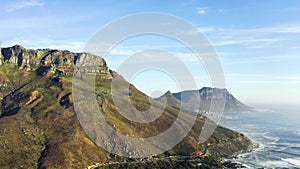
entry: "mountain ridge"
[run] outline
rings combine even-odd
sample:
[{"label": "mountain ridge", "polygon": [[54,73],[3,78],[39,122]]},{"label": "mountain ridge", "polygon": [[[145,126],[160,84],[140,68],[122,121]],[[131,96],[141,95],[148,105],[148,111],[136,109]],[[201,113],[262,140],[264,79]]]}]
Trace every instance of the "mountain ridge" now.
[{"label": "mountain ridge", "polygon": [[[162,102],[165,98],[169,98],[167,102],[169,106],[176,107],[174,108],[180,109],[180,104],[183,104],[181,108],[190,111],[195,111],[203,113],[208,112],[209,112],[212,100],[213,97],[215,103],[216,102],[223,102],[225,103],[224,108],[224,112],[236,112],[251,111],[255,110],[253,108],[246,105],[237,99],[226,89],[215,88],[209,87],[202,87],[201,89],[197,90],[187,90],[180,92],[172,93],[168,91],[160,97],[154,99]],[[196,109],[189,105],[190,100],[199,100],[199,110],[194,110]],[[190,108],[185,108],[188,106]],[[184,96],[184,98],[181,97]],[[175,104],[172,103],[177,103]]]},{"label": "mountain ridge", "polygon": [[[121,116],[113,102],[111,94],[111,79],[118,79],[120,88],[129,83],[114,71],[109,70],[103,58],[87,53],[75,53],[67,51],[44,49],[33,50],[17,46],[0,49],[0,84],[0,99],[1,103],[0,112],[0,168],[85,168],[93,164],[114,161],[131,160],[118,156],[109,153],[95,144],[100,139],[93,136],[88,136],[79,123],[74,107],[72,88],[72,76],[74,71],[78,71],[74,66],[80,56],[83,62],[79,64],[89,64],[88,59],[92,58],[98,60],[101,66],[91,65],[92,69],[80,70],[81,73],[96,72],[95,83],[95,91],[97,98],[97,103],[109,124],[118,132],[133,137],[146,137],[161,133],[173,124],[179,111],[168,105],[162,115],[156,120],[148,124],[132,122]],[[186,156],[198,150],[205,150],[205,156],[211,156],[216,159],[231,157],[241,153],[250,151],[254,146],[253,142],[244,135],[226,128],[219,126],[206,143],[198,144],[198,138],[205,120],[199,117],[193,127],[184,139],[172,149],[158,157],[180,155]],[[130,84],[130,97],[132,104],[138,109],[146,111],[149,107],[149,102],[151,98]],[[124,105],[124,111],[130,112],[129,106]],[[120,96],[119,100],[124,102],[126,98]],[[129,151],[128,146],[124,144],[125,151]],[[107,144],[110,149],[116,145]],[[106,134],[113,136],[114,132]],[[150,148],[158,148],[154,146]]]}]

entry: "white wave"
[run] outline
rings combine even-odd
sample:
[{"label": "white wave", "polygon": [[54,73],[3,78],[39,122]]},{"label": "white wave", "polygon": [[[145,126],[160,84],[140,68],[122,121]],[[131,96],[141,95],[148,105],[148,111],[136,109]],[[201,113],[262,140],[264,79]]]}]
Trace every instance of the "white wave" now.
[{"label": "white wave", "polygon": [[263,112],[267,113],[272,112],[276,112],[274,110],[261,108],[257,108],[256,107],[255,112],[261,113],[265,113]]},{"label": "white wave", "polygon": [[224,116],[223,115],[222,120],[232,120],[239,119],[239,117],[231,116]]},{"label": "white wave", "polygon": [[253,135],[257,135],[261,136],[271,133],[269,132],[250,132],[247,134]]},{"label": "white wave", "polygon": [[278,142],[280,138],[278,137],[273,137],[265,135],[263,137],[269,140],[274,142]]},{"label": "white wave", "polygon": [[300,159],[286,158],[282,158],[281,160],[289,163],[295,165],[295,166],[300,167]]},{"label": "white wave", "polygon": [[277,143],[278,146],[284,146],[288,148],[300,148],[300,144],[298,143]]},{"label": "white wave", "polygon": [[290,165],[287,161],[279,160],[271,160],[267,161],[262,161],[258,162],[258,166],[263,167],[269,168],[273,168],[278,167],[287,168],[291,167],[291,163]]},{"label": "white wave", "polygon": [[300,131],[295,131],[294,133],[298,135],[300,135]]},{"label": "white wave", "polygon": [[[294,166],[300,167],[300,160],[296,159],[285,159],[271,160],[267,160],[260,157],[258,156],[260,155],[250,154],[246,154],[242,155],[237,157],[239,158],[231,160],[234,162],[238,162],[242,164],[248,168],[252,169],[261,167],[266,168],[287,168],[296,167]],[[249,155],[251,156],[248,156]]]}]

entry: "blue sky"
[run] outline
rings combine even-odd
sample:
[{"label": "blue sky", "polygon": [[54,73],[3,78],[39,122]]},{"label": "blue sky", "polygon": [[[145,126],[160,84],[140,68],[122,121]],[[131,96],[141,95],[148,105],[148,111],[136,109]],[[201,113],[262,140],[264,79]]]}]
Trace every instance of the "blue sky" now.
[{"label": "blue sky", "polygon": [[[250,1],[215,1],[193,0],[189,1],[173,0],[160,1],[156,0],[106,1],[84,1],[36,0],[1,0],[0,13],[0,33],[1,47],[19,44],[29,48],[51,48],[66,49],[79,52],[90,37],[103,26],[120,17],[141,12],[162,12],[172,14],[182,18],[192,23],[200,29],[212,43],[216,50],[222,63],[226,80],[226,87],[239,99],[251,105],[258,104],[300,104],[300,1],[295,0],[285,1],[260,0]],[[117,69],[118,64],[129,55],[148,46],[162,46],[168,44],[168,50],[182,58],[189,58],[188,52],[181,48],[175,43],[160,37],[143,37],[126,41],[112,51],[111,56],[107,58],[108,64],[112,69]],[[138,88],[149,94],[154,90],[165,91],[169,89],[174,92],[179,90],[169,77],[158,72],[145,72],[132,81]],[[186,59],[185,62],[195,76],[199,88],[203,86],[209,86],[210,82],[204,69],[194,65],[192,60]],[[159,44],[155,38],[161,39]]]}]

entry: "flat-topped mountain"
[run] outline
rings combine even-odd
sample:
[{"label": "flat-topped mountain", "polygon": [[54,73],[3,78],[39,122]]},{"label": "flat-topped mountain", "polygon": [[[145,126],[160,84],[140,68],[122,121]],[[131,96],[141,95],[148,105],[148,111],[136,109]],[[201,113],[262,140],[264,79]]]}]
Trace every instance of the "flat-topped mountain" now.
[{"label": "flat-topped mountain", "polygon": [[[82,73],[96,72],[95,85],[95,91],[97,103],[108,123],[114,128],[115,132],[105,134],[112,136],[117,132],[133,137],[148,137],[159,134],[169,128],[176,119],[179,112],[175,107],[167,106],[159,118],[149,123],[138,123],[127,119],[120,114],[112,99],[111,92],[111,83],[113,79],[118,79],[119,88],[122,89],[128,82],[115,72],[108,69],[103,58],[86,53],[75,53],[67,51],[45,49],[31,50],[17,45],[12,47],[0,49],[0,99],[1,103],[0,110],[0,168],[85,168],[97,164],[130,160],[137,162],[141,159],[129,159],[111,154],[94,143],[102,138],[88,136],[83,130],[78,120],[74,108],[74,103],[72,89],[72,76],[75,71]],[[246,136],[226,128],[219,126],[208,140],[204,143],[198,144],[198,138],[206,119],[199,117],[190,131],[182,141],[172,149],[156,158],[171,156],[187,156],[197,151],[203,151],[206,157],[211,157],[215,159],[220,159],[234,156],[252,149],[253,144]],[[148,110],[151,101],[156,102],[154,111],[158,109],[160,103],[153,100],[129,83],[130,99],[133,106],[140,110]],[[79,70],[73,66],[77,63],[84,65],[90,68]],[[154,144],[150,147],[141,147],[146,151],[150,149],[158,149],[159,145]],[[87,61],[92,58],[96,59],[99,66],[94,65]],[[129,106],[125,104],[122,111],[132,112]],[[126,98],[121,95],[116,99],[125,103]],[[118,145],[106,143],[106,146],[112,149]],[[156,167],[161,167],[159,163],[148,161]],[[124,142],[124,151],[128,152],[128,145]]]},{"label": "flat-topped mountain", "polygon": [[[106,63],[103,58],[92,55],[88,53],[76,53],[65,50],[39,49],[35,50],[31,49],[27,49],[19,45],[14,45],[16,46],[5,48],[1,48],[0,53],[0,64],[1,68],[0,75],[0,92],[1,90],[0,98],[7,94],[3,87],[12,90],[12,88],[16,88],[23,84],[27,79],[27,81],[32,77],[28,77],[25,74],[29,74],[29,72],[35,72],[36,75],[41,76],[72,76],[75,68],[76,70],[75,64],[79,64],[79,60],[81,65],[88,66],[88,69],[81,69],[82,72],[86,71],[90,71],[95,73],[99,73],[110,76]],[[94,61],[97,66],[93,65],[93,62],[88,62],[89,59]],[[17,77],[23,74],[25,75],[23,78]]]},{"label": "flat-topped mountain", "polygon": [[[93,59],[93,61],[99,65],[97,69],[95,68],[95,72],[105,71],[107,67],[106,68],[106,63],[103,58],[92,55],[88,53],[76,53],[65,50],[64,51],[60,50],[42,49],[32,50],[34,49],[26,49],[19,45],[14,45],[16,46],[5,48],[0,49],[0,65],[4,64],[8,64],[15,65],[20,69],[28,71],[32,70],[36,70],[40,67],[43,66],[48,68],[48,70],[55,71],[61,71],[60,73],[67,75],[72,75],[74,69],[74,65],[77,64],[79,60],[84,63],[84,62],[90,64],[87,66],[96,66],[94,65],[90,65],[94,62],[87,62],[86,59]],[[40,73],[46,73],[45,71]]]},{"label": "flat-topped mountain", "polygon": [[[192,90],[184,91],[176,93],[172,93],[169,91],[160,97],[155,99],[162,102],[166,97],[167,99],[167,104],[178,109],[182,106],[181,108],[186,110],[189,111],[208,112],[210,108],[213,97],[215,103],[225,101],[224,112],[236,112],[249,111],[254,109],[246,105],[237,99],[231,94],[229,93],[227,89],[212,88],[208,87],[204,87],[199,90]],[[188,104],[190,102],[194,100],[199,100],[199,110],[195,110],[192,106]],[[184,96],[184,98],[181,97]]]}]

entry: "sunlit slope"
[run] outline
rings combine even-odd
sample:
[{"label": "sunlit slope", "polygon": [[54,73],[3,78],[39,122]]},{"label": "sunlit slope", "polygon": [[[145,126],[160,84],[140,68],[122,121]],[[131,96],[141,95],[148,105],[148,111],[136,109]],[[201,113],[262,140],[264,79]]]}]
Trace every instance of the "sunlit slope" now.
[{"label": "sunlit slope", "polygon": [[[122,160],[122,158],[109,153],[95,144],[94,141],[100,141],[95,137],[86,135],[77,119],[77,115],[74,110],[74,105],[72,89],[72,74],[77,57],[97,57],[91,55],[46,49],[44,50],[31,50],[18,46],[14,47],[1,50],[0,80],[1,86],[0,138],[0,164],[1,168],[83,168],[98,162],[104,162],[110,160]],[[111,81],[118,77],[120,88],[129,83],[115,72],[109,70],[102,58],[98,57],[102,63],[98,68],[100,73],[95,77],[95,90],[98,107],[103,113],[106,120],[117,132],[133,137],[147,137],[154,136],[168,129],[176,119],[179,113],[177,109],[167,106],[161,116],[155,120],[149,123],[140,123],[130,121],[122,116],[114,104],[111,94]],[[208,141],[202,144],[198,145],[198,138],[205,120],[203,117],[198,117],[193,127],[185,138],[176,147],[160,156],[179,155],[189,155],[198,150],[205,151],[207,155],[211,155],[217,157],[227,157],[250,150],[252,146],[251,141],[246,137],[236,132],[219,126]],[[149,109],[150,103],[154,103],[155,110],[160,110],[161,104],[153,100],[130,84],[130,100],[133,106],[140,111],[144,111]],[[122,110],[131,113],[131,107],[125,104]],[[121,103],[127,99],[121,94],[119,98]],[[144,149],[154,148],[158,147],[155,142],[152,147],[147,147]],[[112,148],[117,145],[106,145]],[[106,133],[112,137],[114,133]],[[123,144],[125,150],[127,144]]]}]

